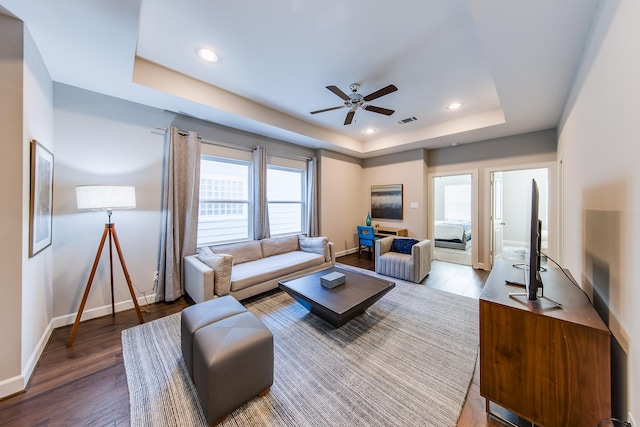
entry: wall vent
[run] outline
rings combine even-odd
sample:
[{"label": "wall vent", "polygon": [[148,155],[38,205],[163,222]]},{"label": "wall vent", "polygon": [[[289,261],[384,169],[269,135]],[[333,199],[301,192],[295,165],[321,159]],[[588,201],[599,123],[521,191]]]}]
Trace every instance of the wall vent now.
[{"label": "wall vent", "polygon": [[417,119],[415,116],[404,119],[400,120],[397,123],[401,125],[404,124],[418,120]]}]

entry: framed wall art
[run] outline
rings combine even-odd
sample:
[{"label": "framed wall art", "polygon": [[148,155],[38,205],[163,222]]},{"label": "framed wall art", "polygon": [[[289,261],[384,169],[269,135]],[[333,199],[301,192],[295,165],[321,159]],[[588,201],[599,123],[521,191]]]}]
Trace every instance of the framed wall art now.
[{"label": "framed wall art", "polygon": [[379,185],[371,186],[371,217],[378,219],[403,219],[403,184],[395,184],[393,185]]},{"label": "framed wall art", "polygon": [[30,172],[31,176],[30,189],[30,233],[29,256],[32,257],[47,247],[52,243],[53,172],[54,161],[53,154],[37,141],[32,139],[31,144],[31,159]]}]

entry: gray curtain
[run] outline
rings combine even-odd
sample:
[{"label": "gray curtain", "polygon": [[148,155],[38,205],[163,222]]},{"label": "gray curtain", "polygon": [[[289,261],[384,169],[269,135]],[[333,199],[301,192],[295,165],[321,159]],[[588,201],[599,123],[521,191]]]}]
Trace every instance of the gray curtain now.
[{"label": "gray curtain", "polygon": [[315,237],[319,236],[319,228],[318,205],[317,200],[318,196],[317,185],[317,158],[312,158],[307,161],[307,235],[310,237]]},{"label": "gray curtain", "polygon": [[200,171],[200,156],[201,148],[200,141],[196,132],[181,132],[176,128],[170,127],[168,134],[169,140],[167,146],[162,210],[163,214],[159,261],[159,274],[156,289],[156,301],[173,301],[183,295],[184,289],[182,278],[182,261],[185,255],[195,254],[197,244],[197,235]]},{"label": "gray curtain", "polygon": [[270,230],[268,212],[267,191],[266,187],[267,179],[267,150],[263,147],[257,147],[253,152],[254,174],[254,226],[254,239],[258,240],[270,237]]}]

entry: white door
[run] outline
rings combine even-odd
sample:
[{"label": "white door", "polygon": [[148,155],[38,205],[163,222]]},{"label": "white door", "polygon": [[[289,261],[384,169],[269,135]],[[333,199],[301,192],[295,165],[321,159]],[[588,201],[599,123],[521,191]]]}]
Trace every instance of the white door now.
[{"label": "white door", "polygon": [[491,176],[491,181],[492,217],[491,226],[492,230],[491,249],[491,262],[492,266],[502,255],[503,239],[503,227],[505,224],[503,214],[503,172],[493,172]]}]

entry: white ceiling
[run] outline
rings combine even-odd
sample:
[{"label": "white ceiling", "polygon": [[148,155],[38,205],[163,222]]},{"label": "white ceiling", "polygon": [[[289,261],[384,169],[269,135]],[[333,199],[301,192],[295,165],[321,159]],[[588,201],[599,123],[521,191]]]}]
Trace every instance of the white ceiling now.
[{"label": "white ceiling", "polygon": [[[298,0],[254,1],[173,0],[0,0],[0,4],[25,23],[42,55],[53,80],[78,87],[304,145],[331,149],[363,158],[422,147],[434,148],[556,127],[558,123],[600,0],[328,0],[324,1]],[[353,124],[343,125],[347,108],[311,115],[310,111],[342,105],[342,100],[324,87],[334,84],[347,94],[351,83],[361,83],[360,93],[365,95],[393,83],[399,90],[370,102],[375,106],[396,110],[392,117],[358,109]],[[200,47],[210,47],[220,56],[216,64],[204,63],[196,54]],[[464,103],[461,109],[449,112],[445,107],[454,100]],[[414,116],[419,120],[401,125],[397,121]],[[374,135],[363,134],[368,126],[377,129]]]}]

